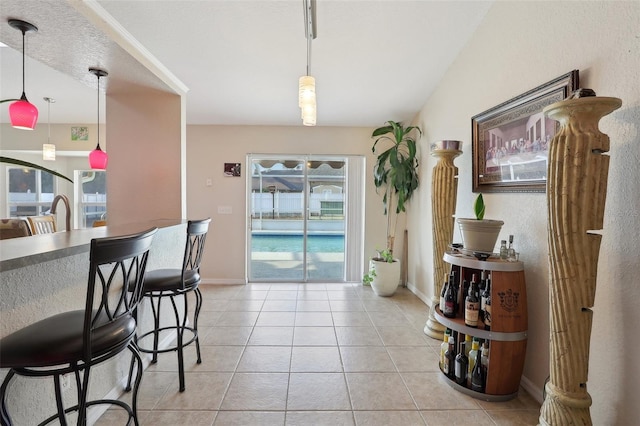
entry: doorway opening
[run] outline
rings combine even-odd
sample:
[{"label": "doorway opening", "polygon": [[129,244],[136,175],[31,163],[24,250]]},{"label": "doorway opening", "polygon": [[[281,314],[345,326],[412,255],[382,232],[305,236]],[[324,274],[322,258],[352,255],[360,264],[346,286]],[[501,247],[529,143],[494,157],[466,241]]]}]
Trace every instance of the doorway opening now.
[{"label": "doorway opening", "polygon": [[361,277],[362,263],[364,214],[363,209],[364,180],[362,176],[364,157],[297,155],[248,155],[248,187],[247,282],[347,282],[356,281]]}]

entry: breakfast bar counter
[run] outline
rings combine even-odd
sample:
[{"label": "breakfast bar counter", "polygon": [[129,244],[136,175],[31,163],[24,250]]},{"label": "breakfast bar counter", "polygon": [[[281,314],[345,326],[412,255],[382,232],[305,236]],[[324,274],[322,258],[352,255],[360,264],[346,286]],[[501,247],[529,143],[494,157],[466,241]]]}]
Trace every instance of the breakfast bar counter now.
[{"label": "breakfast bar counter", "polygon": [[[155,227],[160,228],[154,237],[148,260],[147,270],[162,268],[181,268],[186,238],[186,220],[168,220],[164,219],[126,225],[101,227],[2,240],[0,244],[0,338],[41,319],[66,311],[84,309],[89,268],[90,241],[94,238],[134,234]],[[32,424],[37,419],[41,419],[55,411],[51,379],[17,379],[8,394],[10,411],[15,424]],[[130,360],[130,356],[124,356],[92,373],[93,378],[91,393],[114,396],[122,391]],[[144,330],[153,327],[149,306],[144,304],[139,307],[138,326]],[[65,391],[64,399],[73,400],[75,390]],[[166,309],[165,313],[172,315],[171,309]],[[6,374],[6,370],[1,370],[0,375]],[[94,418],[101,413],[93,412]]]}]

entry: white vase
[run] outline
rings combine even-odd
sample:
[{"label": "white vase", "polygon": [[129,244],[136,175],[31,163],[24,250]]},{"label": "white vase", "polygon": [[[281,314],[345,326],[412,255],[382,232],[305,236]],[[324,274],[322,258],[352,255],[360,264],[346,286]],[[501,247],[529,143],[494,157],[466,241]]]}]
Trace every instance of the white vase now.
[{"label": "white vase", "polygon": [[400,265],[401,263],[399,259],[395,259],[392,263],[387,262],[383,260],[379,261],[372,259],[370,259],[369,269],[375,271],[375,276],[371,282],[371,286],[376,295],[381,296],[390,296],[394,294],[399,284],[401,270]]},{"label": "white vase", "polygon": [[464,249],[478,252],[493,253],[496,242],[502,226],[504,222],[500,220],[483,219],[483,220],[461,218],[457,219],[462,237]]}]

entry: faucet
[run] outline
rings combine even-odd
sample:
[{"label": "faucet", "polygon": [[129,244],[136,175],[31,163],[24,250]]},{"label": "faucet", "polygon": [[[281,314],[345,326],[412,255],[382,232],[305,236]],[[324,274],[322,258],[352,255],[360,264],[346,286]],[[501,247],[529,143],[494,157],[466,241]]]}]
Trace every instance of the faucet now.
[{"label": "faucet", "polygon": [[66,195],[61,194],[55,196],[52,202],[52,205],[50,211],[51,215],[56,213],[56,208],[58,201],[62,200],[65,205],[66,211],[66,221],[65,225],[66,225],[65,231],[70,231],[71,229],[70,221],[71,215],[69,199]]}]

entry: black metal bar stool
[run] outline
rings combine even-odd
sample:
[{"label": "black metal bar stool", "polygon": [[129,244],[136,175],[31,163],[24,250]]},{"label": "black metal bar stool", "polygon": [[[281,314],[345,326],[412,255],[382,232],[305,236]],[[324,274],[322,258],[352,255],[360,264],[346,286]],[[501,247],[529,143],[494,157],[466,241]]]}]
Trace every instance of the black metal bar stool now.
[{"label": "black metal bar stool", "polygon": [[[201,363],[200,348],[198,334],[198,318],[202,303],[202,295],[199,286],[201,279],[199,272],[203,254],[206,237],[211,219],[189,221],[187,225],[187,236],[182,269],[161,269],[150,271],[145,276],[143,287],[143,298],[149,298],[155,326],[152,330],[138,336],[136,340],[138,344],[140,352],[152,354],[152,363],[156,363],[158,354],[163,353],[177,351],[179,375],[179,388],[182,393],[185,389],[184,358],[184,347],[196,342],[197,364]],[[161,301],[169,297],[175,316],[175,324],[160,326]],[[177,334],[176,344],[160,350],[159,343],[161,332],[173,332]],[[188,296],[192,291],[195,295],[196,303],[193,319],[193,324],[189,324]],[[141,341],[147,336],[153,336],[153,348],[144,347]],[[181,317],[175,298],[178,296],[182,297],[184,310]],[[133,373],[133,359],[129,376],[129,389]],[[185,340],[185,332],[189,333]]]},{"label": "black metal bar stool", "polygon": [[[8,385],[15,375],[34,377],[53,376],[54,382],[57,413],[40,423],[45,425],[57,419],[62,426],[67,424],[66,413],[78,412],[77,425],[85,425],[87,421],[87,407],[99,404],[117,405],[126,410],[131,420],[137,425],[137,394],[142,375],[142,360],[135,343],[136,321],[133,313],[142,295],[142,285],[150,247],[157,227],[138,234],[125,236],[92,239],[90,249],[90,264],[85,309],[61,313],[32,324],[5,337],[0,340],[0,368],[10,368],[0,387],[0,418],[3,426],[12,424],[5,399]],[[87,401],[91,367],[115,357],[126,349],[130,349],[138,367],[131,406],[119,400],[106,399]],[[62,401],[61,376],[73,372],[77,389],[77,404],[65,409]]]}]

